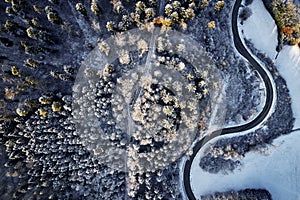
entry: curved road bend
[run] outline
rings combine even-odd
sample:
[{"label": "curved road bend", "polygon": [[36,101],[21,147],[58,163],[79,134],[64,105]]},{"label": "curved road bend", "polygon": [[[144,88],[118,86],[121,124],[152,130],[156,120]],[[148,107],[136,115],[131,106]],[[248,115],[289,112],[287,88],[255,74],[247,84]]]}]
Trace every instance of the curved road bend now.
[{"label": "curved road bend", "polygon": [[190,181],[190,171],[192,163],[197,153],[201,148],[205,144],[210,140],[220,135],[222,135],[240,132],[248,130],[256,126],[264,120],[268,114],[271,108],[274,97],[273,92],[273,87],[270,79],[264,68],[256,61],[246,49],[243,44],[238,32],[238,27],[237,23],[238,17],[238,12],[241,5],[241,0],[236,0],[233,10],[232,15],[232,28],[234,44],[238,52],[250,62],[251,64],[260,74],[265,84],[266,90],[266,103],[261,113],[252,121],[246,124],[233,127],[231,127],[216,131],[204,138],[198,142],[196,144],[193,148],[193,153],[191,157],[186,162],[184,168],[184,184],[185,190],[187,197],[191,200],[196,200],[196,199],[191,188]]}]

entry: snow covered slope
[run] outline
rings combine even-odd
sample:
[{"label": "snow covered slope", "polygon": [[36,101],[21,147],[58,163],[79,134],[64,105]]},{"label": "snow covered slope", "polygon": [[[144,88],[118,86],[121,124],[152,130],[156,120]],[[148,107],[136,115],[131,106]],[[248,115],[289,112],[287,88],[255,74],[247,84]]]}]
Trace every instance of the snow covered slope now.
[{"label": "snow covered slope", "polygon": [[242,161],[242,165],[240,169],[236,169],[233,173],[227,174],[211,174],[202,170],[199,166],[200,157],[203,152],[203,150],[198,153],[193,162],[191,170],[191,186],[196,197],[200,197],[201,195],[213,193],[217,191],[220,192],[225,192],[229,190],[241,190],[247,188],[265,188],[270,192],[274,200],[299,200],[300,198],[300,150],[300,131],[283,136],[275,140],[272,146],[268,146],[263,152],[249,152]]}]

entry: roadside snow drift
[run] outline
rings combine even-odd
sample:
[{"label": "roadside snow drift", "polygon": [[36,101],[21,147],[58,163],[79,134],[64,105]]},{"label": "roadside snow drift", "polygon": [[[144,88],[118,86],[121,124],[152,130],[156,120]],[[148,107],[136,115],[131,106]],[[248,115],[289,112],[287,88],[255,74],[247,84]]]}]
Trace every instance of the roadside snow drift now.
[{"label": "roadside snow drift", "polygon": [[[229,190],[240,190],[248,188],[265,188],[270,192],[274,200],[300,200],[300,144],[300,131],[297,132],[294,132],[289,135],[283,136],[275,140],[272,146],[271,145],[261,151],[248,153],[242,161],[242,165],[240,168],[229,174],[212,174],[205,172],[199,167],[200,157],[204,150],[199,151],[193,162],[191,169],[191,186],[196,198],[198,198],[202,195],[216,192],[225,192]],[[208,146],[207,144],[203,149]]]}]

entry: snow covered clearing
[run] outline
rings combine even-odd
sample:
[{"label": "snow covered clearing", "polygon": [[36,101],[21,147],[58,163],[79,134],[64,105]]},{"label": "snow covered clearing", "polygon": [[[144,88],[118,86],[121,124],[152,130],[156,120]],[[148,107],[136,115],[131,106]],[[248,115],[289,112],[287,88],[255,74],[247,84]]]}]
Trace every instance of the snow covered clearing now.
[{"label": "snow covered clearing", "polygon": [[288,88],[290,91],[290,95],[292,99],[292,108],[295,119],[294,129],[295,128],[300,128],[300,51],[299,47],[295,46],[285,46],[279,54],[278,58],[275,62],[276,66],[278,66],[278,70],[282,77],[286,80]]},{"label": "snow covered clearing", "polygon": [[273,19],[270,14],[266,10],[262,1],[255,1],[247,7],[252,10],[252,15],[245,21],[243,21],[243,25],[239,24],[239,29],[244,32],[242,36],[241,34],[241,38],[245,37],[253,43],[256,48],[262,52],[266,53],[271,59],[275,59],[277,52],[276,53],[277,39],[277,28],[275,23]]},{"label": "snow covered clearing", "polygon": [[275,140],[272,146],[268,146],[263,152],[249,152],[242,161],[242,165],[241,168],[237,169],[232,173],[228,174],[211,174],[202,170],[199,166],[200,158],[206,148],[209,148],[209,144],[200,150],[195,158],[191,168],[191,186],[197,199],[202,195],[217,192],[225,192],[229,190],[240,190],[248,188],[266,188],[271,194],[273,199],[278,200],[299,200],[300,196],[300,147],[298,144],[300,143],[300,136],[299,138],[300,131],[284,136]]}]

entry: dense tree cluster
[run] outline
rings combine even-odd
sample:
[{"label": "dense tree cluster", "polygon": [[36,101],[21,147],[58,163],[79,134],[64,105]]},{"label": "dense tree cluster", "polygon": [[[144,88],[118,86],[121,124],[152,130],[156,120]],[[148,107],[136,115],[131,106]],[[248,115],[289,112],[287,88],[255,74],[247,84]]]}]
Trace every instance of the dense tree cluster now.
[{"label": "dense tree cluster", "polygon": [[85,197],[86,199],[119,198],[123,196],[125,192],[125,174],[122,172],[114,171],[106,166],[100,164],[86,149],[82,144],[80,137],[75,131],[75,126],[72,122],[71,111],[72,101],[71,96],[58,94],[46,94],[41,96],[37,102],[36,108],[31,108],[31,113],[25,116],[16,117],[13,121],[1,120],[1,141],[4,145],[6,154],[8,159],[5,163],[6,171],[5,176],[8,183],[1,186],[1,199],[32,199],[36,198],[45,199],[75,199]]},{"label": "dense tree cluster", "polygon": [[[1,69],[1,110],[1,143],[1,181],[8,183],[0,187],[0,199],[121,199],[125,197],[140,199],[180,199],[179,176],[177,155],[170,161],[164,161],[172,152],[177,153],[175,146],[162,147],[161,142],[167,143],[174,138],[174,132],[181,120],[194,130],[204,126],[208,121],[210,109],[203,109],[203,119],[199,121],[199,112],[192,113],[199,106],[198,102],[209,95],[206,79],[207,73],[201,73],[190,67],[186,61],[169,55],[165,49],[165,41],[159,42],[160,51],[159,62],[170,67],[169,69],[179,71],[188,84],[184,85],[175,82],[173,87],[193,94],[196,98],[189,102],[179,102],[171,91],[159,85],[143,88],[141,101],[146,101],[131,107],[134,118],[141,126],[152,125],[151,116],[154,112],[152,102],[157,101],[166,120],[161,123],[160,130],[156,131],[151,137],[135,132],[132,136],[130,147],[126,147],[127,141],[123,127],[116,127],[113,121],[108,116],[117,118],[122,122],[117,110],[113,112],[110,105],[117,102],[118,96],[112,102],[109,95],[117,80],[110,77],[119,76],[119,81],[126,81],[120,70],[117,75],[117,66],[121,67],[130,63],[134,57],[145,57],[149,45],[143,41],[138,41],[137,53],[123,51],[117,65],[106,65],[103,72],[107,78],[98,79],[95,89],[96,98],[92,102],[99,120],[108,140],[114,145],[124,150],[135,159],[139,153],[160,150],[165,154],[150,154],[149,159],[156,160],[152,165],[166,164],[145,173],[139,173],[138,163],[133,159],[127,161],[119,160],[120,166],[111,166],[96,157],[102,154],[101,148],[89,148],[87,143],[98,137],[89,133],[82,133],[77,130],[72,114],[72,87],[82,59],[96,46],[103,52],[109,52],[109,47],[100,41],[109,36],[111,31],[118,37],[120,32],[136,27],[150,29],[155,25],[164,27],[187,28],[186,22],[195,16],[196,5],[191,1],[167,1],[164,5],[158,6],[156,1],[101,1],[93,0],[89,2],[67,1],[1,1],[0,36],[1,53],[0,57]],[[190,135],[182,133],[189,141],[182,148],[187,149],[189,143],[195,138]],[[128,166],[129,170],[119,170],[123,163]],[[179,45],[175,47],[182,51],[185,46]],[[217,8],[221,10],[224,3],[220,2]],[[156,76],[165,75],[165,72],[157,72]],[[184,144],[184,137],[178,137],[179,141]],[[107,154],[108,162],[114,155]],[[140,119],[140,113],[149,115]],[[153,100],[148,95],[159,97]],[[186,110],[187,115],[182,115],[182,110]]]},{"label": "dense tree cluster", "polygon": [[[230,3],[226,3],[221,11],[216,12],[215,7],[218,1],[209,1],[208,6],[202,8],[201,12],[196,17],[193,21],[188,22],[189,26],[187,33],[193,36],[205,49],[214,60],[218,68],[222,71],[223,75],[232,81],[236,81],[241,84],[228,84],[226,91],[226,104],[227,112],[226,123],[232,122],[235,123],[240,123],[242,121],[250,119],[254,114],[258,112],[258,104],[263,101],[264,96],[259,92],[259,84],[261,80],[254,74],[251,72],[252,68],[237,55],[231,42],[231,27],[230,23],[231,17],[231,9],[234,2]],[[215,28],[208,28],[207,24],[214,24],[210,22],[214,22]],[[239,94],[235,94],[236,91],[245,91],[245,94],[239,92]],[[240,97],[243,101],[238,100]],[[204,3],[207,1],[201,1]]]},{"label": "dense tree cluster", "polygon": [[[154,40],[155,46],[147,48],[153,44],[153,39],[139,37],[147,35],[146,32],[134,32],[134,38],[129,31],[127,34],[118,35],[104,42],[100,50],[108,57],[115,53],[120,53],[120,57],[110,64],[93,61],[94,55],[90,56],[79,74],[79,78],[74,85],[74,116],[82,141],[100,162],[116,170],[125,171],[128,175],[126,179],[127,195],[132,198],[139,198],[144,195],[146,199],[156,198],[161,199],[167,197],[173,199],[178,197],[179,193],[173,188],[177,185],[172,181],[167,190],[163,180],[170,176],[175,182],[177,159],[185,153],[191,143],[203,129],[207,128],[210,115],[210,104],[208,100],[213,98],[213,90],[217,90],[217,82],[214,82],[214,75],[209,74],[213,66],[207,58],[196,51],[186,52],[188,41],[169,36],[164,37],[160,35]],[[131,42],[137,51],[117,50],[123,46],[128,46]],[[196,54],[200,57],[202,68],[198,68],[191,64],[197,61]],[[139,193],[146,189],[146,194]],[[181,57],[180,52],[186,56]],[[100,51],[95,51],[96,56]],[[192,63],[188,62],[191,58]],[[126,38],[121,40],[120,37]],[[138,40],[133,43],[134,39]]]},{"label": "dense tree cluster", "polygon": [[239,17],[242,21],[243,24],[243,21],[248,19],[252,14],[252,10],[248,7],[244,7],[243,9],[242,7],[241,13],[240,11]]},{"label": "dense tree cluster", "polygon": [[236,200],[249,200],[247,199],[256,200],[272,200],[271,194],[266,190],[264,189],[247,189],[243,190],[237,191],[220,192],[214,193],[216,194],[202,196],[201,199],[206,200],[229,200],[227,199]]}]

